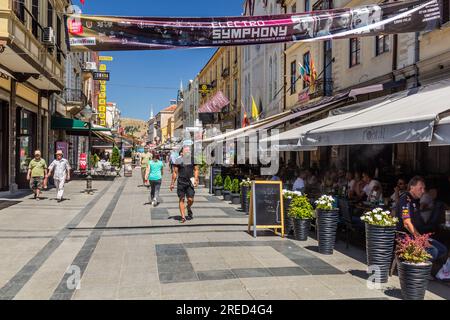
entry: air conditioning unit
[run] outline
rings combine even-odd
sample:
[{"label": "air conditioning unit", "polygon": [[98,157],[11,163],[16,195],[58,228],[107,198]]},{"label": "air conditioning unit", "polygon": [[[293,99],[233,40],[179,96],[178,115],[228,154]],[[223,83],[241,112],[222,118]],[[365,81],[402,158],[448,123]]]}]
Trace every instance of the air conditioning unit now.
[{"label": "air conditioning unit", "polygon": [[55,45],[55,36],[54,31],[52,27],[46,27],[44,28],[43,29],[43,43],[49,46],[51,46]]},{"label": "air conditioning unit", "polygon": [[97,66],[96,62],[84,62],[83,69],[86,71],[95,71],[97,70]]}]

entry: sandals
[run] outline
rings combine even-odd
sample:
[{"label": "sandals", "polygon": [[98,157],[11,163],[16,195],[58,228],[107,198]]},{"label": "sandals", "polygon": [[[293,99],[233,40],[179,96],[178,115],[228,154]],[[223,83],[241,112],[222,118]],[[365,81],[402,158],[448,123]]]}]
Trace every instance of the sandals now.
[{"label": "sandals", "polygon": [[180,223],[185,223],[187,221],[186,218],[181,218]]}]

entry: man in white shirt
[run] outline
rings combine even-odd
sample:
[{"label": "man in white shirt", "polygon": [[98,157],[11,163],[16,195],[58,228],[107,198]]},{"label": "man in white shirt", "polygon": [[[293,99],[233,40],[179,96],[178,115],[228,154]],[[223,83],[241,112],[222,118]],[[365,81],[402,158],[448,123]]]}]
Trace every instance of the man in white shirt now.
[{"label": "man in white shirt", "polygon": [[293,185],[293,191],[299,191],[303,192],[305,187],[305,183],[303,177],[304,179],[304,174],[302,171],[298,176],[298,177],[295,181]]},{"label": "man in white shirt", "polygon": [[378,197],[382,197],[383,192],[382,191],[382,187],[380,182],[376,180],[373,179],[371,175],[365,172],[364,174],[363,172],[363,180],[366,184],[363,189],[363,191],[367,197],[368,198],[369,198],[374,195],[373,194],[374,188],[376,189],[378,196]]},{"label": "man in white shirt", "polygon": [[61,202],[63,198],[64,189],[64,185],[66,181],[70,180],[70,170],[71,170],[69,162],[63,158],[63,153],[61,149],[56,152],[56,159],[50,164],[48,173],[47,178],[53,173],[54,182],[57,190],[57,203]]}]

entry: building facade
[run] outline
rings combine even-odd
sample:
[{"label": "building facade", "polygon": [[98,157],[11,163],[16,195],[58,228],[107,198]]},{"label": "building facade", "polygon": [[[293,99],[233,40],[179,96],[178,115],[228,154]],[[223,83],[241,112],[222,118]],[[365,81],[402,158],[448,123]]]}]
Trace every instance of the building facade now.
[{"label": "building facade", "polygon": [[169,142],[172,137],[173,137],[175,124],[174,119],[174,113],[178,105],[174,104],[162,110],[157,114],[155,118],[156,126],[156,132],[157,140],[162,144]]},{"label": "building facade", "polygon": [[67,49],[65,43],[65,32],[63,12],[70,2],[61,0],[51,0],[47,1],[33,0],[18,1],[12,0],[1,0],[0,5],[0,66],[1,70],[0,85],[0,146],[1,150],[0,161],[0,189],[14,191],[18,188],[27,188],[28,184],[26,180],[27,166],[35,149],[43,150],[43,157],[49,159],[53,154],[53,142],[49,136],[51,116],[57,112],[66,113],[65,102],[61,95],[65,86],[65,60]]}]

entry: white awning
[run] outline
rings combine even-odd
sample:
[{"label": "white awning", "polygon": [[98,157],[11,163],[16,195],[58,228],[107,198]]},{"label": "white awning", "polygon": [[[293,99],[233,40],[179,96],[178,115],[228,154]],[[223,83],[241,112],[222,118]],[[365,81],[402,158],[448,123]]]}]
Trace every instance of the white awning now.
[{"label": "white awning", "polygon": [[329,124],[322,125],[312,124],[312,128],[303,129],[299,138],[298,145],[307,146],[351,145],[360,144],[382,144],[416,142],[430,142],[433,137],[434,126],[440,114],[450,110],[450,80],[444,80],[436,83],[395,94],[390,96],[382,102],[370,107],[353,113],[328,118]]},{"label": "white awning", "polygon": [[435,127],[432,140],[429,144],[429,146],[446,146],[450,145],[450,116],[449,116],[439,120],[439,121]]}]

